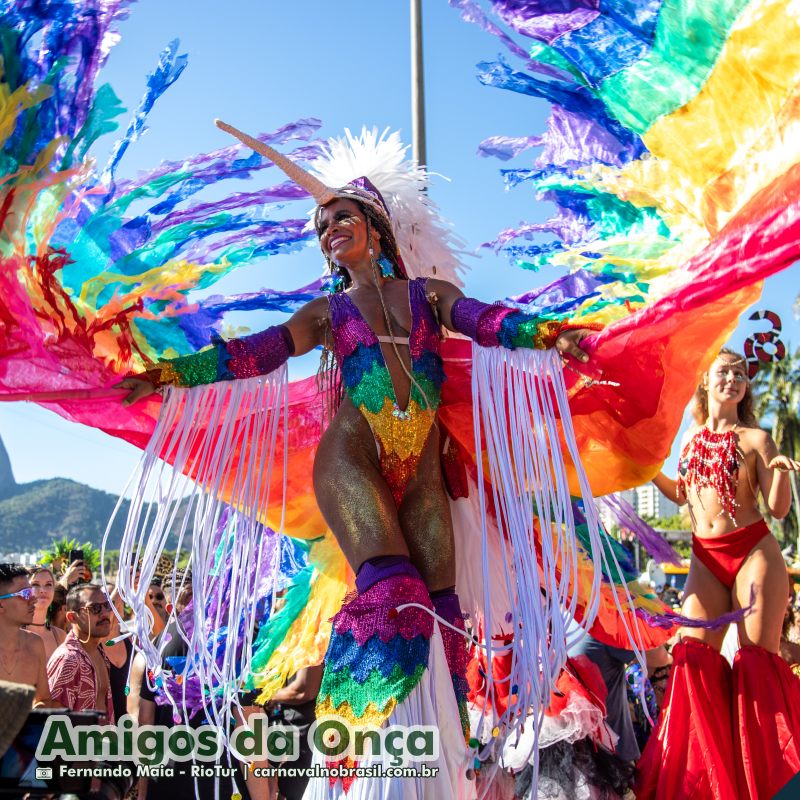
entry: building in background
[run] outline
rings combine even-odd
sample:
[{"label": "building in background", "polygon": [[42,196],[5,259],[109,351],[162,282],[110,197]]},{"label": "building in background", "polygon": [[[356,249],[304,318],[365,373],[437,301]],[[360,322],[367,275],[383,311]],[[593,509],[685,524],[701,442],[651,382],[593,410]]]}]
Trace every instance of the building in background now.
[{"label": "building in background", "polygon": [[639,516],[643,518],[664,519],[680,514],[680,510],[678,505],[664,496],[652,482],[635,489],[636,503],[632,503],[636,509]]},{"label": "building in background", "polygon": [[[652,520],[663,520],[680,513],[680,508],[676,503],[671,501],[662,494],[653,483],[649,483],[640,487],[617,493],[621,498],[629,503],[640,517]],[[599,516],[604,527],[608,530],[616,526],[616,521],[611,511],[604,505],[599,505]]]}]

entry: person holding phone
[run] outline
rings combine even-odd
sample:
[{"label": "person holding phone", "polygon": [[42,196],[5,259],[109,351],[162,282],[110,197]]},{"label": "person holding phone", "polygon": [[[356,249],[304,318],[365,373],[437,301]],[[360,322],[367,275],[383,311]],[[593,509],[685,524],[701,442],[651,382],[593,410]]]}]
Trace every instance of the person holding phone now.
[{"label": "person holding phone", "polygon": [[60,579],[60,583],[68,590],[73,586],[82,583],[88,583],[92,578],[92,574],[85,563],[83,549],[71,549],[69,555],[69,565]]}]

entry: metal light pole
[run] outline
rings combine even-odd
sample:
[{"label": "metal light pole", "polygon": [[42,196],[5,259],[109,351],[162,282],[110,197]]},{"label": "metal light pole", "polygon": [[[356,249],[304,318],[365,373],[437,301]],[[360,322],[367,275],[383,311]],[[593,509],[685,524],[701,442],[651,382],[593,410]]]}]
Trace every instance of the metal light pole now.
[{"label": "metal light pole", "polygon": [[411,65],[412,126],[412,152],[414,160],[421,166],[427,164],[425,122],[423,50],[422,25],[421,0],[410,0]]}]

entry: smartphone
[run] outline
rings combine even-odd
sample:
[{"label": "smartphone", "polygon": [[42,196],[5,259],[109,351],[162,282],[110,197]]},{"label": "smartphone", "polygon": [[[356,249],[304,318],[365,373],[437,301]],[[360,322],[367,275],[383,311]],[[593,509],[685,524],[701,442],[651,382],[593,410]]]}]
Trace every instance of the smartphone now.
[{"label": "smartphone", "polygon": [[71,565],[74,561],[78,560],[83,561],[84,557],[83,549],[72,549],[69,553],[69,564]]}]

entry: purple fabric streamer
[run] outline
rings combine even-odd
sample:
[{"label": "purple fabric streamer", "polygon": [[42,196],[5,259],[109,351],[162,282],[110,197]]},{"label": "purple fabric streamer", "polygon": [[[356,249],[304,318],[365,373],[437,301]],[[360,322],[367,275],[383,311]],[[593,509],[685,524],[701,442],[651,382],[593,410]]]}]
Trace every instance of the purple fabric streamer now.
[{"label": "purple fabric streamer", "polygon": [[196,204],[185,210],[173,212],[167,217],[153,224],[152,229],[154,233],[158,233],[167,228],[204,219],[211,214],[242,208],[258,207],[271,203],[287,201],[309,197],[308,192],[292,182],[287,182],[255,192],[240,192],[231,194],[218,201]]},{"label": "purple fabric streamer", "polygon": [[[255,153],[245,158],[242,157],[243,145],[234,144],[178,162],[163,161],[156,169],[141,174],[134,179],[118,183],[119,192],[129,192],[167,174],[187,171],[198,177],[248,177],[250,173],[273,166],[271,161]],[[261,141],[273,145],[296,139],[306,141],[312,137],[322,125],[321,120],[314,118],[305,118],[294,123],[285,125],[271,133],[262,134],[256,137]],[[315,158],[322,152],[320,144],[310,144],[292,151],[293,160]]]},{"label": "purple fabric streamer", "polygon": [[179,77],[187,65],[189,57],[185,54],[177,55],[179,40],[174,38],[161,53],[157,67],[148,77],[146,91],[133,117],[123,138],[116,143],[102,176],[103,183],[112,184],[115,171],[122,157],[131,143],[137,140],[145,129],[146,118],[157,100]]},{"label": "purple fabric streamer", "polygon": [[502,160],[509,160],[528,149],[543,144],[545,138],[538,136],[518,137],[494,136],[481,141],[476,154],[483,157],[496,157]]},{"label": "purple fabric streamer", "polygon": [[529,54],[496,25],[489,20],[481,8],[472,0],[449,0],[449,5],[461,12],[462,19],[478,26],[485,31],[499,38],[512,53],[525,60],[529,61]]},{"label": "purple fabric streamer", "polygon": [[305,230],[309,220],[295,219],[278,221],[266,221],[259,224],[253,222],[251,226],[213,242],[204,242],[186,251],[185,257],[190,260],[200,262],[218,259],[219,255],[234,247],[243,248],[249,246],[255,251],[266,252],[291,252],[297,250],[308,241],[315,237],[313,230]]},{"label": "purple fabric streamer", "polygon": [[599,0],[492,0],[493,11],[512,29],[521,34],[550,44],[564,34],[580,29],[599,16]]},{"label": "purple fabric streamer", "polygon": [[494,62],[482,62],[478,64],[478,79],[482,84],[517,92],[525,95],[544,98],[554,105],[559,105],[572,112],[579,113],[596,120],[599,125],[608,130],[626,147],[633,147],[637,156],[646,150],[639,136],[631,132],[618,121],[609,115],[603,102],[592,94],[591,90],[586,86],[567,83],[559,76],[559,80],[549,80],[511,69],[507,63],[501,59]]},{"label": "purple fabric streamer", "polygon": [[[53,137],[62,136],[68,141],[73,141],[85,122],[91,107],[97,75],[107,58],[112,45],[120,37],[110,29],[112,24],[126,18],[129,0],[95,0],[88,9],[87,4],[60,2],[35,3],[18,1],[2,3],[3,27],[24,34],[17,38],[8,40],[8,44],[17,49],[15,67],[14,86],[47,82],[54,88],[53,94],[38,104],[36,115],[40,123],[36,129],[19,125],[4,146],[5,151],[19,156],[18,148],[21,144],[27,153],[38,153]],[[65,80],[54,67],[57,60],[69,61],[69,79]],[[10,51],[6,55],[9,65],[15,61]]]},{"label": "purple fabric streamer", "polygon": [[575,168],[594,163],[600,163],[619,167],[632,160],[638,152],[638,148],[622,142],[609,131],[585,115],[554,105],[548,119],[546,132],[542,138],[544,147],[536,162],[539,167],[560,166]]},{"label": "purple fabric streamer", "polygon": [[[226,528],[231,516],[229,511],[223,514],[217,527],[215,546],[211,550],[214,573],[221,577],[215,584],[215,591],[206,599],[206,612],[209,628],[206,633],[209,649],[213,649],[216,662],[221,666],[230,648],[234,648],[234,658],[238,661],[242,656],[243,634],[243,620],[238,621],[237,630],[231,630],[227,626],[231,586],[230,542],[227,538]],[[201,685],[191,666],[186,665],[182,684],[178,684],[174,677],[165,677],[165,682],[176,702],[185,702],[189,720],[202,711],[214,701],[214,685],[208,687]],[[250,566],[251,575],[255,580],[257,589],[253,602],[271,592],[277,560],[274,556],[280,540],[279,535],[265,527],[260,564],[256,564],[254,559]],[[190,639],[194,631],[193,603],[190,603],[179,618],[179,625],[186,639]],[[155,696],[156,704],[165,705],[169,703],[165,694],[158,692]],[[226,542],[223,548],[224,563],[216,563],[224,537]],[[224,623],[218,630],[213,627],[215,618]]]},{"label": "purple fabric streamer", "polygon": [[635,614],[649,626],[667,629],[677,626],[715,630],[737,623],[752,612],[754,607],[756,594],[754,585],[751,585],[749,605],[740,609],[729,612],[711,620],[703,620],[684,616],[678,613],[653,614],[642,608],[637,608]]},{"label": "purple fabric streamer", "polygon": [[612,514],[618,524],[633,533],[652,557],[660,563],[669,563],[680,566],[682,560],[675,550],[650,526],[636,513],[630,503],[617,493],[598,498],[598,502],[602,503]]},{"label": "purple fabric streamer", "polygon": [[572,300],[582,301],[597,294],[600,286],[613,282],[614,278],[610,276],[598,275],[585,270],[579,270],[562,277],[545,286],[517,296],[509,298],[515,303],[534,307],[538,309],[563,304]]},{"label": "purple fabric streamer", "polygon": [[178,315],[177,321],[187,340],[194,349],[200,349],[210,344],[214,332],[218,333],[224,316],[233,311],[267,310],[293,313],[303,305],[321,294],[321,278],[304,287],[291,291],[281,291],[266,289],[257,292],[228,296],[216,295],[208,296],[197,303],[197,308],[190,313]]},{"label": "purple fabric streamer", "polygon": [[586,220],[565,209],[547,221],[540,223],[529,223],[523,224],[516,228],[511,228],[501,231],[496,240],[481,244],[482,248],[491,248],[498,252],[507,246],[509,242],[519,238],[531,239],[531,235],[535,233],[548,233],[555,234],[565,244],[571,246],[589,240],[590,227],[586,225]]}]

